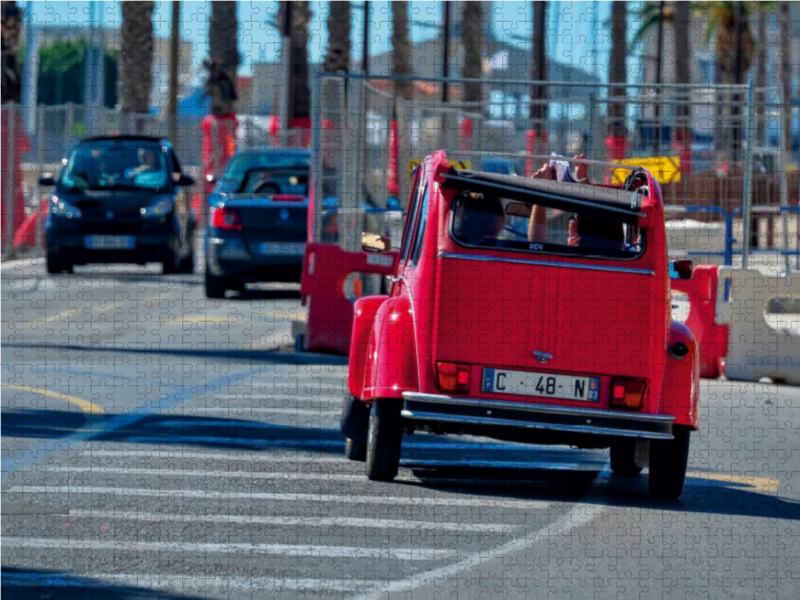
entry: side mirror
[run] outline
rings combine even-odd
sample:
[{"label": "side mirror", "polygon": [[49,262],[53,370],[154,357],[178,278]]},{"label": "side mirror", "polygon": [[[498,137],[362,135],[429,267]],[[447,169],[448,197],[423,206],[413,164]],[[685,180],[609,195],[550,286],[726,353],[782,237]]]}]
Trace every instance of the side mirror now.
[{"label": "side mirror", "polygon": [[362,250],[366,252],[377,253],[385,252],[391,250],[391,242],[388,237],[377,234],[367,233],[366,232],[362,234]]},{"label": "side mirror", "polygon": [[693,263],[689,260],[677,260],[669,263],[669,273],[671,279],[680,279],[687,280],[692,278],[693,270]]},{"label": "side mirror", "polygon": [[184,174],[181,174],[176,184],[176,185],[180,186],[187,187],[193,186],[195,182],[194,178]]},{"label": "side mirror", "polygon": [[40,177],[38,182],[40,186],[51,187],[55,185],[55,179],[51,173],[46,173],[41,177]]}]

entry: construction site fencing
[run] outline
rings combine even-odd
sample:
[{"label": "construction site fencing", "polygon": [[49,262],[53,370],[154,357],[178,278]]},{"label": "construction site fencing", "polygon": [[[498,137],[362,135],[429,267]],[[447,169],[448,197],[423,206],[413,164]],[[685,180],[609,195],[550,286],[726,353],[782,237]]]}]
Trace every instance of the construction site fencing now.
[{"label": "construction site fencing", "polygon": [[[445,148],[518,154],[520,158],[492,161],[491,168],[527,175],[540,166],[523,155],[556,153],[570,155],[580,153],[601,160],[641,164],[658,176],[666,205],[720,207],[730,216],[737,208],[797,206],[800,195],[796,150],[784,156],[781,123],[784,111],[790,111],[793,124],[797,121],[797,107],[781,105],[778,87],[756,88],[752,83],[732,86],[686,85],[610,85],[578,82],[422,78],[315,72],[312,76],[312,147],[318,154],[319,198],[326,197],[325,189],[337,195],[345,212],[356,215],[362,206],[385,206],[393,198],[405,204],[413,167],[436,149]],[[748,212],[746,257],[750,248],[780,250],[776,212]],[[343,225],[342,245],[349,250],[358,249],[360,232],[356,220]],[[615,180],[608,171],[594,166],[589,172],[593,181]],[[726,226],[722,213],[707,211],[701,220]],[[466,95],[471,84],[480,90],[479,100],[466,101]],[[790,213],[787,231],[796,232],[795,214]],[[458,163],[464,168],[487,168],[468,160]],[[317,224],[311,239],[320,239]]]}]

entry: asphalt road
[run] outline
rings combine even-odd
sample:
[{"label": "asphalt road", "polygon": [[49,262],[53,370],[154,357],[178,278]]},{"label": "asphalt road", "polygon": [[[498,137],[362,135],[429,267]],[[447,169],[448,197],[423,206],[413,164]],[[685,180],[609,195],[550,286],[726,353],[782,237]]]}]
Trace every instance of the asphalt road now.
[{"label": "asphalt road", "polygon": [[294,286],[258,291],[220,301],[205,300],[200,276],[161,276],[158,268],[87,267],[70,276],[45,277],[42,264],[22,260],[2,264],[2,598],[573,598],[800,598],[800,388],[719,380],[702,383],[702,430],[693,437],[687,488],[679,503],[662,503],[649,499],[645,476],[624,480],[608,474],[607,453],[418,435],[405,439],[400,477],[390,484],[367,482],[362,464],[345,461],[338,421],[348,368],[340,357],[291,353],[290,321],[303,315]]}]

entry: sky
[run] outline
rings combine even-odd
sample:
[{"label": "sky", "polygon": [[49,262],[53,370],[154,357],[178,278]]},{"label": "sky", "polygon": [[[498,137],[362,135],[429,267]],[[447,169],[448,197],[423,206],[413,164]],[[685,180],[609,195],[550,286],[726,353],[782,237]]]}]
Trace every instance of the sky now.
[{"label": "sky", "polygon": [[[603,35],[603,22],[610,17],[610,2],[582,2],[557,1],[549,3],[548,54],[557,61],[594,71],[601,79],[607,79],[608,56],[610,45],[607,35]],[[280,49],[279,31],[267,23],[276,18],[279,2],[239,1],[237,12],[240,32],[239,47],[243,61],[239,71],[240,75],[250,75],[253,62],[272,62],[279,59]],[[35,25],[43,26],[89,27],[93,18],[111,28],[118,28],[121,22],[120,2],[56,2],[47,0],[20,3],[32,7]],[[531,47],[526,41],[532,38],[531,2],[487,2],[487,25],[495,37],[522,47]],[[207,25],[211,2],[184,1],[182,5],[181,24],[182,36],[192,42],[192,64],[198,67],[207,55]],[[443,3],[411,1],[410,5],[411,35],[414,42],[429,40],[437,35],[436,24],[443,21]],[[370,1],[370,55],[389,51],[391,30],[391,10],[388,1]],[[318,62],[324,54],[327,40],[327,2],[311,2],[312,17],[309,50],[310,61]],[[353,59],[359,63],[363,52],[363,2],[353,2],[352,33]],[[156,2],[154,21],[156,36],[167,38],[170,34],[171,2]],[[599,33],[594,35],[595,23]]]}]

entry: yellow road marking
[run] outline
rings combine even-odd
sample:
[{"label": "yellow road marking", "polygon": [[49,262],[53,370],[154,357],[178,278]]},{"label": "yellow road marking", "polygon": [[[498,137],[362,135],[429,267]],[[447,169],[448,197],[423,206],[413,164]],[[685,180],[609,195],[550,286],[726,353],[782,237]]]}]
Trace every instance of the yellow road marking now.
[{"label": "yellow road marking", "polygon": [[751,487],[761,492],[770,493],[777,493],[779,486],[779,480],[776,478],[759,477],[735,474],[710,473],[706,472],[687,472],[687,477],[717,481],[734,485],[739,486]]},{"label": "yellow road marking", "polygon": [[32,393],[54,398],[59,399],[77,406],[85,413],[99,415],[106,414],[103,408],[89,401],[60,392],[27,386],[21,386],[10,384],[3,384],[3,387]]}]

